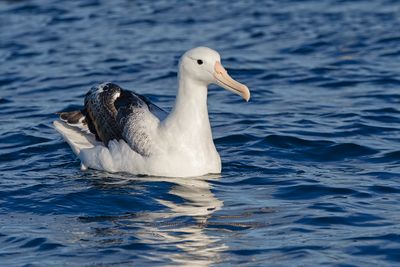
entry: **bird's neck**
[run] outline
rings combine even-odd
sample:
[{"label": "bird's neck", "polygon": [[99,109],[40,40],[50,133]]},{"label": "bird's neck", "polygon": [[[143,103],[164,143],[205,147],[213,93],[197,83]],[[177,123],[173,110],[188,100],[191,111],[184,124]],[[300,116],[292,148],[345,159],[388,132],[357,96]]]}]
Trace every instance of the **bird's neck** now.
[{"label": "bird's neck", "polygon": [[210,123],[209,121],[207,103],[207,87],[206,85],[186,76],[179,76],[179,86],[174,107],[167,121],[178,131],[186,135],[192,135],[193,137],[200,136],[206,137],[212,140]]}]

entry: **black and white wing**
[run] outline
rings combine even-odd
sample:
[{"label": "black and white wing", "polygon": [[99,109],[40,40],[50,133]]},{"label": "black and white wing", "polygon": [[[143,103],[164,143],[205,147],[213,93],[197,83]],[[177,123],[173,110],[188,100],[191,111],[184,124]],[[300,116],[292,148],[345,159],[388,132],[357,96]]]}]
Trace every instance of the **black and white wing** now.
[{"label": "black and white wing", "polygon": [[85,98],[84,108],[82,111],[64,112],[60,114],[61,119],[71,124],[78,122],[86,126],[89,131],[95,135],[97,140],[101,141],[107,146],[109,141],[122,139],[129,144],[132,149],[143,156],[147,156],[151,155],[151,134],[149,131],[149,126],[162,120],[167,116],[166,112],[151,102],[145,97],[131,91],[125,90],[113,83],[106,83],[90,89]]}]

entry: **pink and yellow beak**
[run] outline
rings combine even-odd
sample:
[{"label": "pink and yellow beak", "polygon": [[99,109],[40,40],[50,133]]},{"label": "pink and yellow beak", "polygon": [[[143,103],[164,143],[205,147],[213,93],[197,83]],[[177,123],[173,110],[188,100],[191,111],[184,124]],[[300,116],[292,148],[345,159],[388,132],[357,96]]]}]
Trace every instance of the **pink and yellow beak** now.
[{"label": "pink and yellow beak", "polygon": [[247,86],[236,81],[228,75],[227,71],[226,70],[219,61],[216,61],[214,68],[214,72],[215,70],[214,76],[218,85],[241,96],[247,101],[245,102],[249,101],[250,97],[250,92]]}]

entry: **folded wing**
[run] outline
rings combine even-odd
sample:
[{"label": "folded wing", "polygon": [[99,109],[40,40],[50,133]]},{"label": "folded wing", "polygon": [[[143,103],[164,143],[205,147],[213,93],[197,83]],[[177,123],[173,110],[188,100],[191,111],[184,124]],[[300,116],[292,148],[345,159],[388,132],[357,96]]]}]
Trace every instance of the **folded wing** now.
[{"label": "folded wing", "polygon": [[86,95],[84,109],[80,111],[64,112],[60,113],[60,118],[69,125],[76,127],[83,131],[89,132],[95,136],[97,140],[103,142],[105,146],[108,146],[109,141],[122,139],[129,144],[132,149],[143,156],[150,156],[154,130],[158,123],[167,116],[166,112],[151,102],[145,97],[131,91],[125,90],[113,83],[107,83],[91,88]]}]

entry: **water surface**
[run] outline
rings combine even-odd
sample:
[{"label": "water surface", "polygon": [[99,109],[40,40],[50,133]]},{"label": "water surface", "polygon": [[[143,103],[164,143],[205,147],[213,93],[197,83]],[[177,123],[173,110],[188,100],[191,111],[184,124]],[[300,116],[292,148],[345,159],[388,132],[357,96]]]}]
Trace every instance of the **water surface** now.
[{"label": "water surface", "polygon": [[[45,265],[108,266],[179,265],[322,266],[396,266],[400,260],[400,76],[400,5],[398,1],[336,1],[332,0],[304,1],[244,1],[226,4],[216,1],[158,1],[72,1],[32,0],[28,1],[0,1],[0,261],[3,266]],[[215,142],[223,162],[223,174],[190,179],[146,177],[79,170],[79,162],[50,124],[56,117],[55,112],[79,107],[87,90],[98,82],[111,81],[148,96],[169,111],[174,101],[178,58],[187,50],[198,45],[205,45],[220,51],[223,62],[232,76],[248,85],[252,92],[252,100],[246,104],[237,96],[214,86],[209,90],[209,111]]]}]

